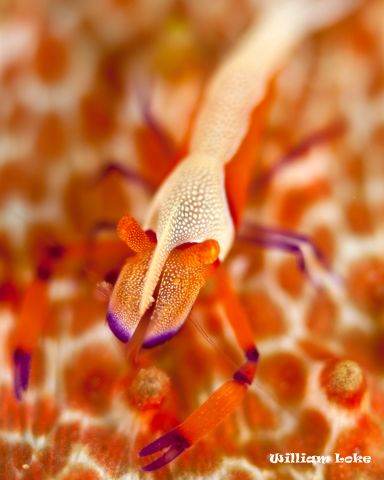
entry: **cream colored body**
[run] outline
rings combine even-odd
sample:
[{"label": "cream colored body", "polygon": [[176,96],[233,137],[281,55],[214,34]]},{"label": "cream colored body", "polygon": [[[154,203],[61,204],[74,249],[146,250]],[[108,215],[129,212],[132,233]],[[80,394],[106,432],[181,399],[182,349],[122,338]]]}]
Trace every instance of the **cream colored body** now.
[{"label": "cream colored body", "polygon": [[262,101],[271,80],[286,62],[299,42],[309,33],[315,29],[331,22],[348,11],[355,5],[354,1],[335,2],[331,0],[271,0],[263,13],[251,27],[213,76],[207,86],[200,111],[197,117],[189,148],[189,156],[181,161],[156,194],[150,207],[144,226],[156,232],[158,242],[147,271],[140,306],[140,315],[143,315],[153,301],[153,294],[165,262],[172,249],[184,243],[199,242],[209,239],[215,239],[220,247],[220,261],[224,260],[233,242],[234,228],[225,193],[225,166],[237,151],[248,130],[252,111]]}]

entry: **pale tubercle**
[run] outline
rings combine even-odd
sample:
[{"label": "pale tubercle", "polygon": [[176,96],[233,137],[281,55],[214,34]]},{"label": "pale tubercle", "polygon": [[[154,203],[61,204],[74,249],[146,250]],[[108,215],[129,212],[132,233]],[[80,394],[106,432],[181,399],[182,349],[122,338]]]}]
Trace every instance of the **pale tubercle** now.
[{"label": "pale tubercle", "polygon": [[346,0],[342,2],[331,0],[268,0],[261,16],[256,19],[239,42],[212,76],[206,88],[201,108],[197,116],[194,130],[190,144],[190,153],[211,156],[224,164],[229,162],[239,147],[248,129],[252,112],[263,99],[270,82],[292,55],[293,51],[308,34],[334,22],[351,11],[359,2],[355,0]]},{"label": "pale tubercle", "polygon": [[180,162],[158,191],[154,198],[144,225],[144,229],[151,229],[157,233],[157,243],[146,274],[139,311],[142,316],[153,301],[153,294],[165,262],[169,254],[175,247],[187,243],[201,242],[210,239],[217,241],[220,248],[219,259],[223,261],[232,244],[234,236],[234,227],[226,196],[224,171],[220,163],[211,158],[203,156],[192,155]]}]

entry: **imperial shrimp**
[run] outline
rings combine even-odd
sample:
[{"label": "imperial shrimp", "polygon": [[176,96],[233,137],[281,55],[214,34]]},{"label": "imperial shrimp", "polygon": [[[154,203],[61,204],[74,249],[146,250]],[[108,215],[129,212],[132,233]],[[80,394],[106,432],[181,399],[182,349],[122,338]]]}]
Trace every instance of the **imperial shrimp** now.
[{"label": "imperial shrimp", "polygon": [[[244,355],[244,364],[196,410],[178,426],[142,449],[139,454],[144,457],[166,450],[160,457],[143,467],[147,472],[158,469],[169,463],[211,431],[239,406],[254,378],[259,356],[247,318],[225,271],[220,267],[230,250],[241,221],[251,179],[252,167],[270,101],[273,79],[292,55],[295,48],[306,35],[334,21],[352,8],[352,3],[312,2],[292,0],[271,3],[251,26],[243,38],[213,75],[208,83],[188,142],[187,155],[178,162],[155,195],[142,228],[133,218],[126,216],[120,220],[117,231],[119,236],[136,255],[129,258],[120,273],[109,300],[107,320],[112,331],[119,340],[126,343],[134,338],[145,348],[154,347],[172,338],[181,328],[207,278],[217,273],[220,299]],[[287,247],[286,243],[279,241],[278,246]]]}]

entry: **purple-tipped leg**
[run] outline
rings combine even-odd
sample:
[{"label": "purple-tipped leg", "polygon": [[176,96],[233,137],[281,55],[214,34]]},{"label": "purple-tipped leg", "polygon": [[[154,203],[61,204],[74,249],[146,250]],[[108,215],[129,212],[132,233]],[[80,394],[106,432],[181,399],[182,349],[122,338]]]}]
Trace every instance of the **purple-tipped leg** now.
[{"label": "purple-tipped leg", "polygon": [[175,429],[165,434],[142,449],[139,453],[141,457],[156,453],[168,447],[168,450],[160,457],[146,466],[142,467],[144,471],[152,471],[163,467],[175,459],[185,450],[190,447],[190,443],[182,435],[182,434]]},{"label": "purple-tipped leg", "polygon": [[301,142],[295,146],[283,156],[271,167],[254,181],[251,187],[251,194],[255,194],[259,190],[269,183],[275,175],[285,167],[301,157],[314,147],[330,141],[344,133],[346,128],[344,122],[341,120],[337,120],[332,124],[321,129],[313,133],[307,137]]},{"label": "purple-tipped leg", "polygon": [[31,360],[31,354],[25,351],[20,348],[16,348],[13,356],[14,368],[14,389],[17,400],[22,400],[22,392],[26,391],[28,387],[30,374]]},{"label": "purple-tipped leg", "polygon": [[94,183],[97,183],[112,173],[117,173],[128,181],[137,185],[141,187],[149,193],[153,193],[155,189],[154,185],[140,174],[126,166],[112,160],[110,160],[104,165],[103,169],[95,179]]},{"label": "purple-tipped leg", "polygon": [[242,226],[239,237],[240,240],[252,243],[261,247],[278,249],[292,254],[296,257],[298,268],[317,289],[319,286],[310,273],[307,267],[302,249],[302,245],[308,246],[317,260],[322,265],[324,269],[328,271],[337,283],[342,283],[340,276],[332,270],[328,260],[323,253],[309,236],[287,230],[267,227],[257,225],[246,224]]}]

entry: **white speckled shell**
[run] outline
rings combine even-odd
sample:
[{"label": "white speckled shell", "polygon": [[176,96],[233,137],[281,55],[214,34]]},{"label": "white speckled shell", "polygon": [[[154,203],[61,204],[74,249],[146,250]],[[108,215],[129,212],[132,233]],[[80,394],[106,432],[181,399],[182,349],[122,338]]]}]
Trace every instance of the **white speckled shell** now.
[{"label": "white speckled shell", "polygon": [[[275,0],[267,3],[261,18],[257,19],[240,42],[213,76],[207,87],[202,107],[198,114],[189,149],[191,155],[181,162],[159,190],[152,204],[145,226],[156,231],[158,242],[146,275],[140,309],[141,316],[153,301],[153,293],[167,257],[172,249],[186,242],[201,242],[208,239],[217,240],[220,246],[220,260],[224,259],[233,241],[234,229],[226,198],[224,182],[224,167],[237,151],[248,129],[252,111],[263,98],[269,82],[291,55],[293,50],[305,35],[323,25],[334,20],[353,7],[357,0],[338,2],[331,0]],[[334,5],[339,3],[343,3],[342,7]]]},{"label": "white speckled shell", "polygon": [[190,242],[201,242],[208,239],[215,239],[220,245],[220,260],[224,259],[233,242],[234,228],[226,197],[225,188],[224,170],[221,164],[210,157],[198,156],[190,156],[181,162],[162,186],[156,195],[149,211],[144,227],[156,231],[158,242],[147,273],[145,283],[140,310],[143,314],[150,304],[153,292],[158,280],[165,261],[171,250],[182,244]]}]

